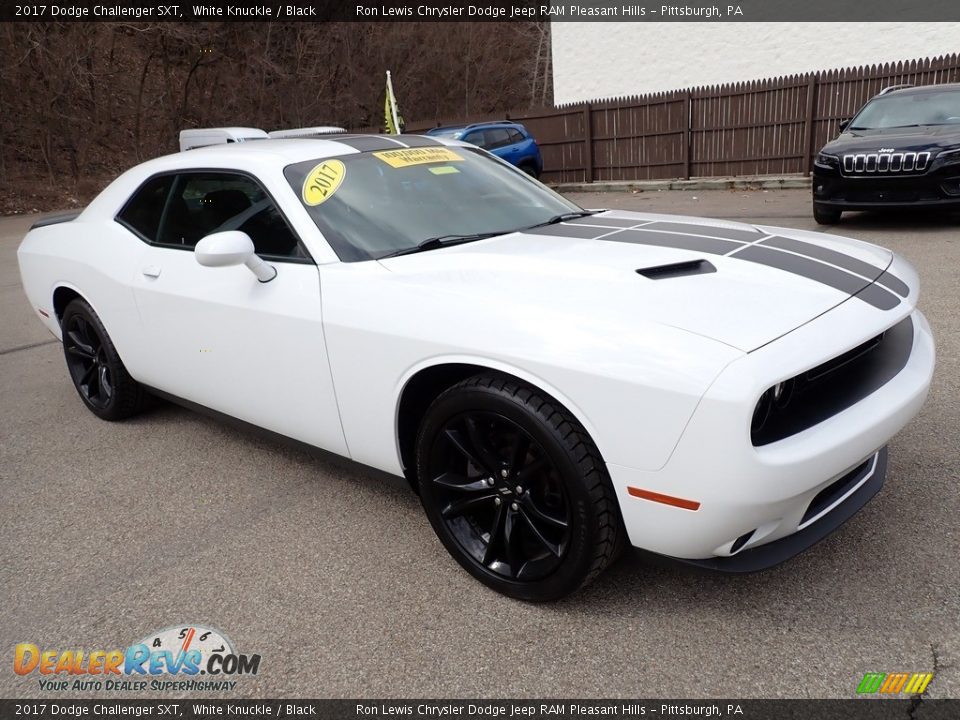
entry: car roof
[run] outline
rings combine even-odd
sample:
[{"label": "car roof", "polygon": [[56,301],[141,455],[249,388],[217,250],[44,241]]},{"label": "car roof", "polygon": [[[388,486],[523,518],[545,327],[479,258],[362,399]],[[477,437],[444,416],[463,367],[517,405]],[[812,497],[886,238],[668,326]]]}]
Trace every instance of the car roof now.
[{"label": "car roof", "polygon": [[208,146],[168,155],[142,163],[153,172],[192,167],[219,167],[232,162],[253,162],[274,161],[284,165],[314,159],[354,154],[362,152],[448,145],[460,146],[465,144],[448,138],[420,135],[382,135],[345,134],[326,137],[315,137],[251,140],[240,143],[230,143]]},{"label": "car roof", "polygon": [[505,120],[503,121],[493,121],[472,123],[461,125],[439,126],[430,129],[426,132],[431,133],[439,131],[453,131],[471,129],[479,129],[503,127],[516,127],[523,128],[522,123],[515,121]]},{"label": "car roof", "polygon": [[945,84],[926,85],[895,89],[883,94],[882,97],[926,94],[945,91],[960,91],[960,83],[949,83]]},{"label": "car roof", "polygon": [[401,150],[407,148],[449,146],[470,148],[469,144],[449,138],[412,135],[391,136],[390,135],[337,135],[326,138],[265,139],[220,144],[179,152],[149,160],[132,167],[118,177],[93,200],[82,214],[87,217],[112,217],[129,197],[133,191],[151,176],[189,171],[230,171],[249,172],[264,180],[270,175],[281,173],[286,166],[300,162],[384,150]]}]

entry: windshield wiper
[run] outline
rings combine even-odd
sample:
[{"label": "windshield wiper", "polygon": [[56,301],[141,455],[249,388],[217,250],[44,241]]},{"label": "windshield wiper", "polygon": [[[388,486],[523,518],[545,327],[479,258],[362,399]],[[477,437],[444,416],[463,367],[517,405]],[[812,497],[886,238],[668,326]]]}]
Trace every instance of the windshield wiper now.
[{"label": "windshield wiper", "polygon": [[906,128],[920,127],[925,126],[922,124],[909,124],[905,125],[890,126],[874,127],[848,126],[846,130],[856,131],[861,130],[884,130]]},{"label": "windshield wiper", "polygon": [[484,239],[503,234],[508,231],[496,231],[491,232],[468,234],[451,234],[428,238],[422,241],[415,246],[405,248],[388,253],[377,258],[382,259],[432,250]]},{"label": "windshield wiper", "polygon": [[560,223],[569,220],[593,215],[607,211],[604,209],[590,210],[574,211],[555,215],[545,221],[523,228],[519,231],[542,227]]},{"label": "windshield wiper", "polygon": [[484,239],[513,232],[520,232],[534,228],[555,224],[568,220],[592,215],[607,211],[603,209],[591,210],[574,211],[553,216],[546,221],[512,231],[507,230],[472,234],[451,234],[428,238],[422,241],[415,246],[390,252],[377,258],[379,260],[410,254],[417,253]]}]

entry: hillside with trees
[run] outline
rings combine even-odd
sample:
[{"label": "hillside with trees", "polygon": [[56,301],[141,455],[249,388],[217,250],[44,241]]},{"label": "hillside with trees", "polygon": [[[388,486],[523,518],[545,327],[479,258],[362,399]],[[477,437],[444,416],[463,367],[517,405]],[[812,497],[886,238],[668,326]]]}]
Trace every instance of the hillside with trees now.
[{"label": "hillside with trees", "polygon": [[114,23],[10,23],[0,26],[0,213],[82,205],[118,172],[137,162],[177,150],[177,135],[182,128],[233,125],[273,128],[334,124],[351,128],[376,127],[382,123],[385,69],[392,70],[395,91],[404,117],[415,120],[493,112],[551,102],[549,24],[545,23]]}]

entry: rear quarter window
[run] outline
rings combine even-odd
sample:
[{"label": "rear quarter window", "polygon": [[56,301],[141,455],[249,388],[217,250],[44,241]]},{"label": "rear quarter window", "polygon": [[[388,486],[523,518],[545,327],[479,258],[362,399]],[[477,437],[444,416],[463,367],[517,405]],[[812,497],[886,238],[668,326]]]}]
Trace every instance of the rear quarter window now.
[{"label": "rear quarter window", "polygon": [[159,226],[170,190],[175,178],[172,174],[151,179],[139,188],[130,198],[117,216],[117,220],[150,242],[156,241]]}]

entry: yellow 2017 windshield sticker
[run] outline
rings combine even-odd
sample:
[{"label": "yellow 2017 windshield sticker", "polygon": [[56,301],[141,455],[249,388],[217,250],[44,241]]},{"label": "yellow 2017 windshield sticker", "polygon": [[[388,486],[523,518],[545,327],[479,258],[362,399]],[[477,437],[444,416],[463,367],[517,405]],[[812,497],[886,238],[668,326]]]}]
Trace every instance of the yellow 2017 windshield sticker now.
[{"label": "yellow 2017 windshield sticker", "polygon": [[334,194],[343,182],[346,168],[343,162],[339,160],[327,160],[315,166],[307,175],[302,186],[302,197],[305,204],[309,206],[316,206],[324,202]]},{"label": "yellow 2017 windshield sticker", "polygon": [[394,168],[402,168],[416,165],[439,162],[462,161],[463,157],[450,149],[439,147],[427,147],[423,148],[412,148],[373,152],[375,156]]}]

